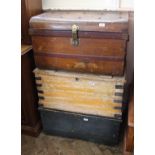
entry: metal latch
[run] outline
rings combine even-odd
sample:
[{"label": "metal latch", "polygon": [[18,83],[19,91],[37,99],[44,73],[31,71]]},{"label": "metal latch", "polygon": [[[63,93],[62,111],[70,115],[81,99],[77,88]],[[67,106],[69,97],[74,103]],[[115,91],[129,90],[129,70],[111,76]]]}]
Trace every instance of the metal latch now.
[{"label": "metal latch", "polygon": [[78,46],[79,43],[78,34],[79,27],[78,26],[74,24],[73,26],[72,24],[72,45],[74,46]]}]

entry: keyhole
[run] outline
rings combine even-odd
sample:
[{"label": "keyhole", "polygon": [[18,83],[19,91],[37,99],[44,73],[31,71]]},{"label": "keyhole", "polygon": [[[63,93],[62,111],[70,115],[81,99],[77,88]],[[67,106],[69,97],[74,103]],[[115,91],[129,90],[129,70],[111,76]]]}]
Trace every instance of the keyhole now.
[{"label": "keyhole", "polygon": [[78,81],[79,81],[79,78],[76,77],[75,80]]}]

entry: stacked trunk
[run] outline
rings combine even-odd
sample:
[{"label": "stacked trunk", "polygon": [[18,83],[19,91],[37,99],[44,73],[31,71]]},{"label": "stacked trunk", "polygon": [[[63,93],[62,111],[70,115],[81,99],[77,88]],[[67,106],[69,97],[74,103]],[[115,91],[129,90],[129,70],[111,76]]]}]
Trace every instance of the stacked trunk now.
[{"label": "stacked trunk", "polygon": [[86,114],[90,114],[95,115],[121,118],[122,112],[122,101],[124,81],[124,78],[119,78],[107,76],[100,76],[85,74],[62,72],[51,71],[36,69],[35,74],[38,92],[39,98],[39,104],[46,108],[50,108],[60,110],[75,112]]},{"label": "stacked trunk", "polygon": [[50,11],[30,19],[30,33],[32,36],[32,40],[36,65],[39,68],[34,71],[36,80],[39,98],[39,102],[43,125],[44,131],[48,133],[58,134],[58,135],[81,138],[103,142],[107,144],[117,144],[119,136],[119,127],[121,123],[122,113],[122,105],[125,80],[124,75],[124,69],[126,50],[126,42],[128,38],[128,14],[120,12],[82,11]]}]

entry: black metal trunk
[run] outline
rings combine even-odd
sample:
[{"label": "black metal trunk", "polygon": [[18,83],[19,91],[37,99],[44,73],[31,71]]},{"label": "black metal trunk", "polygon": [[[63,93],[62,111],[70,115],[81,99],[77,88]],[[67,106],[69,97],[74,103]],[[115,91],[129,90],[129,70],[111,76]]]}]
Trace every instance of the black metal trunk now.
[{"label": "black metal trunk", "polygon": [[41,116],[43,125],[43,129],[45,133],[50,134],[68,137],[73,138],[78,138],[95,142],[99,143],[103,143],[109,145],[114,145],[118,143],[119,139],[119,131],[121,123],[121,120],[108,118],[104,117],[89,115],[74,113],[62,111],[55,110],[51,109],[47,109],[40,107],[39,109],[41,113]]}]

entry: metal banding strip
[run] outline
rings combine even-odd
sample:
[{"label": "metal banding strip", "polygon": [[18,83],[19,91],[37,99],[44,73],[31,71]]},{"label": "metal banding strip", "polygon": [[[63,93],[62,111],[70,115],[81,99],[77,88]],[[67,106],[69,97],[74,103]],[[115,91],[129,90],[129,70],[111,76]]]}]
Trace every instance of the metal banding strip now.
[{"label": "metal banding strip", "polygon": [[41,87],[43,85],[41,84],[36,84],[37,87]]},{"label": "metal banding strip", "polygon": [[43,94],[43,91],[42,90],[38,90],[38,93]]},{"label": "metal banding strip", "polygon": [[115,89],[115,93],[124,93],[124,89]]},{"label": "metal banding strip", "polygon": [[123,96],[123,93],[117,92],[115,92],[115,96]]},{"label": "metal banding strip", "polygon": [[112,61],[124,61],[124,56],[120,57],[122,56],[116,56],[118,57],[114,56],[100,56],[92,55],[94,56],[87,55],[83,55],[71,54],[55,53],[38,52],[37,52],[33,53],[36,55],[34,56],[43,56],[52,57],[63,58],[67,58],[80,59],[89,61],[93,60],[97,60]]},{"label": "metal banding strip", "polygon": [[36,80],[41,80],[41,77],[35,77]]},{"label": "metal banding strip", "polygon": [[[117,39],[128,40],[129,36],[128,36],[127,32],[101,32],[95,31],[97,32],[93,31],[79,31],[78,34],[79,37],[82,38],[102,38],[113,39]],[[52,30],[42,29],[38,29],[30,28],[29,30],[29,34],[32,35],[50,36],[51,37],[62,37],[60,36],[67,37],[71,37],[71,30]]]},{"label": "metal banding strip", "polygon": [[44,97],[43,96],[39,96],[38,95],[39,99],[43,99],[44,101]]},{"label": "metal banding strip", "polygon": [[114,117],[118,119],[121,119],[122,117],[123,116],[119,114],[115,114]]},{"label": "metal banding strip", "polygon": [[122,107],[114,107],[114,109],[121,110],[122,110]]},{"label": "metal banding strip", "polygon": [[43,104],[39,103],[37,104],[41,107],[43,107]]},{"label": "metal banding strip", "polygon": [[121,103],[122,105],[122,100],[117,100],[115,98],[113,102],[117,103]]},{"label": "metal banding strip", "polygon": [[124,85],[115,85],[115,89],[124,89]]}]

